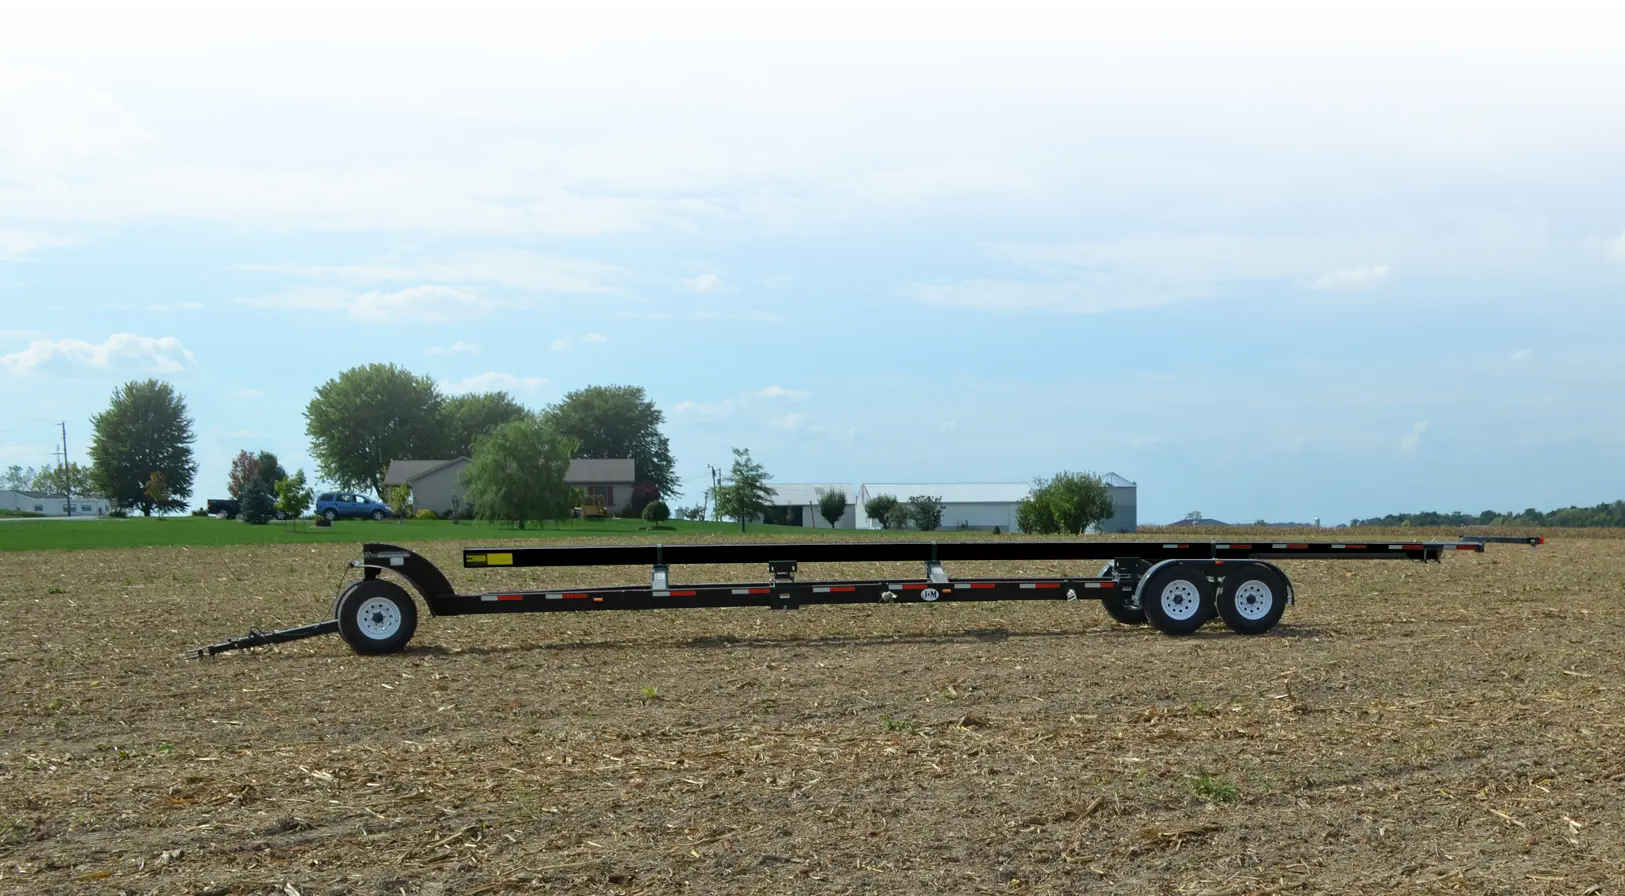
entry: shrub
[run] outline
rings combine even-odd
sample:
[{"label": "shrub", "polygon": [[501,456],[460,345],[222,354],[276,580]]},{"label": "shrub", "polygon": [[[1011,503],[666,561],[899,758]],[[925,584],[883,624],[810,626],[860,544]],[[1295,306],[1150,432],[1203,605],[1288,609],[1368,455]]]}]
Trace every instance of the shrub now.
[{"label": "shrub", "polygon": [[945,507],[940,498],[932,496],[919,495],[910,497],[908,504],[908,514],[910,519],[920,531],[931,531],[940,528]]},{"label": "shrub", "polygon": [[869,499],[864,506],[866,515],[872,520],[879,522],[883,529],[898,528],[902,527],[894,524],[898,518],[894,516],[893,512],[899,505],[898,501],[893,495],[883,494]]},{"label": "shrub", "polygon": [[631,495],[626,505],[624,514],[630,518],[640,517],[643,509],[650,503],[661,499],[661,495],[657,486],[649,482],[641,482],[634,485]]},{"label": "shrub", "polygon": [[263,525],[273,518],[276,509],[270,495],[261,483],[255,482],[244,487],[240,499],[239,518],[248,524]]},{"label": "shrub", "polygon": [[653,500],[644,506],[641,517],[646,521],[657,525],[665,522],[671,518],[671,512],[666,503],[660,500]]},{"label": "shrub", "polygon": [[115,508],[109,511],[108,516],[111,518],[116,518],[123,519],[128,517],[128,511],[122,508]]},{"label": "shrub", "polygon": [[425,508],[417,511],[415,515],[415,519],[422,520],[435,520],[439,519],[438,515],[431,509]]},{"label": "shrub", "polygon": [[210,515],[205,507],[194,508],[190,513],[191,516],[196,517],[206,517]]}]

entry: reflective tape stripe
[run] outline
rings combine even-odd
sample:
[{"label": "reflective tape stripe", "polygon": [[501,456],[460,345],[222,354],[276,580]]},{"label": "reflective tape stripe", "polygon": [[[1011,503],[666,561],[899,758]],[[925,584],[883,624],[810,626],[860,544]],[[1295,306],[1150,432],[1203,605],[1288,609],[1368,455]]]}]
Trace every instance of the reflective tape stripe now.
[{"label": "reflective tape stripe", "polygon": [[771,589],[765,588],[735,588],[731,593],[735,595],[760,594],[766,594],[771,593]]},{"label": "reflective tape stripe", "polygon": [[817,593],[844,592],[853,592],[856,590],[855,586],[826,586],[822,587],[814,587],[812,592]]},{"label": "reflective tape stripe", "polygon": [[969,583],[959,585],[958,587],[970,589],[992,589],[996,587],[996,583]]},{"label": "reflective tape stripe", "polygon": [[1116,588],[1116,583],[1112,582],[1089,582],[1084,584],[1084,588]]}]

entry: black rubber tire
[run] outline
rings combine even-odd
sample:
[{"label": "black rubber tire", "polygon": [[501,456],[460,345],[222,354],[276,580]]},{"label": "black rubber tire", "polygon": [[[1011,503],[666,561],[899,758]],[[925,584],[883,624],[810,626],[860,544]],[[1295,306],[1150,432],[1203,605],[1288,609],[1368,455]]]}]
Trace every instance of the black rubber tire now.
[{"label": "black rubber tire", "polygon": [[1271,567],[1260,564],[1243,564],[1227,572],[1220,594],[1216,599],[1217,611],[1227,627],[1238,634],[1255,635],[1268,632],[1280,621],[1287,605],[1288,583],[1284,575]]},{"label": "black rubber tire", "polygon": [[331,523],[337,519],[337,513],[333,508],[329,508],[323,512],[322,516]]},{"label": "black rubber tire", "polygon": [[371,517],[374,521],[382,521],[386,518],[385,513],[381,510],[376,510],[372,512]]},{"label": "black rubber tire", "polygon": [[335,613],[341,637],[358,654],[371,655],[395,653],[403,649],[414,634],[417,620],[416,605],[406,590],[390,581],[372,579],[353,583],[342,592],[335,603]]},{"label": "black rubber tire", "polygon": [[[1127,625],[1145,625],[1147,621],[1143,609],[1135,609],[1129,605],[1131,595],[1119,587],[1107,591],[1101,600],[1101,604],[1106,613],[1116,622]],[[1102,578],[1110,577],[1114,570],[1114,565],[1109,563],[1102,568],[1097,577]]]},{"label": "black rubber tire", "polygon": [[[1214,598],[1214,586],[1200,570],[1184,564],[1170,563],[1153,570],[1142,582],[1140,588],[1141,603],[1149,624],[1164,634],[1180,636],[1194,633],[1211,617]],[[1196,606],[1190,606],[1188,601],[1196,601]]]}]

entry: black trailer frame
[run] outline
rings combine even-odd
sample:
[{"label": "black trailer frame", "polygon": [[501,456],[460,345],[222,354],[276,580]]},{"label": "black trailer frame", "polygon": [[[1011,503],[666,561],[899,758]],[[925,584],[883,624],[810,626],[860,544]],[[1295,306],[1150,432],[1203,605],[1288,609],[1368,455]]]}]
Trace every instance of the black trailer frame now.
[{"label": "black trailer frame", "polygon": [[[362,569],[363,578],[340,588],[329,620],[279,631],[257,632],[191,650],[195,657],[338,632],[357,654],[382,654],[402,651],[416,630],[417,607],[407,590],[384,575],[401,578],[417,592],[432,615],[745,607],[791,610],[809,605],[1034,600],[1099,600],[1111,618],[1126,624],[1149,624],[1167,635],[1191,634],[1216,615],[1237,634],[1262,634],[1275,626],[1295,597],[1289,580],[1273,559],[1402,559],[1436,563],[1451,551],[1483,552],[1488,543],[1543,545],[1541,536],[1466,536],[1447,542],[1392,541],[1342,542],[1252,540],[1175,542],[1071,541],[819,542],[597,546],[583,545],[464,548],[465,569],[504,569],[538,567],[648,566],[649,585],[457,593],[441,570],[420,554],[392,544],[368,543],[351,567]],[[985,561],[1106,561],[1096,575],[951,578],[944,564]],[[915,562],[923,564],[922,575],[879,580],[796,581],[800,563]],[[704,564],[765,564],[768,578],[755,582],[672,584],[671,567]]]}]

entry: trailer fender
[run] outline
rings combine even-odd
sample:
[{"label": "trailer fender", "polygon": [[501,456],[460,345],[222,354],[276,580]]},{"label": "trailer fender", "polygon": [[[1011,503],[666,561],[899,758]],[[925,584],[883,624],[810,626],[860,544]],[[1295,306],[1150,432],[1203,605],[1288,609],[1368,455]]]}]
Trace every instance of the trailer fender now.
[{"label": "trailer fender", "polygon": [[351,566],[363,569],[366,579],[376,579],[382,571],[400,576],[422,597],[432,615],[444,615],[446,608],[455,602],[456,594],[448,579],[432,562],[410,550],[394,545],[382,543],[368,543],[363,546],[363,560],[352,562]]}]

